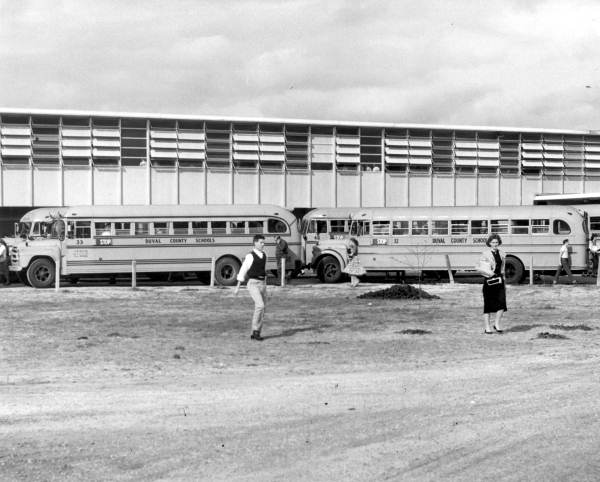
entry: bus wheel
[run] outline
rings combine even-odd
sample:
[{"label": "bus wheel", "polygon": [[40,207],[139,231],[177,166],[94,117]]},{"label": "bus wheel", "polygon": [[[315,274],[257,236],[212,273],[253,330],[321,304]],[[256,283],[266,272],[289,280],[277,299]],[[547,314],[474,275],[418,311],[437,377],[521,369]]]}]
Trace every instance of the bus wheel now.
[{"label": "bus wheel", "polygon": [[225,256],[217,261],[215,265],[215,282],[221,285],[228,286],[234,286],[237,282],[237,278],[240,268],[239,262],[234,257]]},{"label": "bus wheel", "polygon": [[523,278],[524,274],[524,267],[522,263],[517,258],[511,257],[507,257],[505,260],[505,275],[506,283],[511,284],[515,284],[521,282]]},{"label": "bus wheel", "polygon": [[17,276],[20,281],[25,285],[27,286],[31,286],[28,279],[27,278],[27,274],[26,270],[22,270],[17,272]]},{"label": "bus wheel", "polygon": [[40,258],[33,261],[27,269],[27,278],[32,287],[39,288],[48,288],[54,284],[55,276],[55,265],[51,260],[44,258]]},{"label": "bus wheel", "polygon": [[320,280],[326,283],[335,283],[340,281],[342,277],[342,273],[340,265],[337,259],[332,256],[327,256],[323,258],[319,265],[318,271]]}]

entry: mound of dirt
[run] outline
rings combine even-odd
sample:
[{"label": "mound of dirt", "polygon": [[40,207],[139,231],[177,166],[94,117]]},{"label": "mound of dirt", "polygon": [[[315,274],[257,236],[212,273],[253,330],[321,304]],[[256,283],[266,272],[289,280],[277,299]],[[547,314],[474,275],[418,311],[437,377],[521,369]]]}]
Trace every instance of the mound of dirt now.
[{"label": "mound of dirt", "polygon": [[546,339],[568,339],[568,337],[564,336],[564,335],[546,332],[540,332],[537,337],[537,338]]},{"label": "mound of dirt", "polygon": [[394,299],[439,299],[439,296],[430,294],[423,290],[410,285],[404,284],[402,285],[394,285],[388,288],[369,292],[359,295],[358,298],[371,298]]}]

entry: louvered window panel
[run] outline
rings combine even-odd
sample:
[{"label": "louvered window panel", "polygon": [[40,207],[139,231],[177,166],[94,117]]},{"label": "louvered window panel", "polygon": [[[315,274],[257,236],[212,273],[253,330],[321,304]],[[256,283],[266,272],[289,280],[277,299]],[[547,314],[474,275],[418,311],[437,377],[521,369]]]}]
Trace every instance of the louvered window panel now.
[{"label": "louvered window panel", "polygon": [[0,126],[0,154],[3,158],[3,163],[20,163],[18,164],[28,163],[32,153],[31,145],[32,141],[31,137],[30,118],[27,116],[2,116],[2,123]]},{"label": "louvered window panel", "polygon": [[61,129],[61,153],[63,158],[89,158],[92,154],[92,147],[91,130],[89,126],[73,126],[67,127],[63,126]]},{"label": "louvered window panel", "polygon": [[32,159],[34,163],[41,164],[58,164],[60,148],[59,142],[60,120],[58,117],[49,117],[41,116],[39,117],[33,117],[31,126],[32,136]]}]

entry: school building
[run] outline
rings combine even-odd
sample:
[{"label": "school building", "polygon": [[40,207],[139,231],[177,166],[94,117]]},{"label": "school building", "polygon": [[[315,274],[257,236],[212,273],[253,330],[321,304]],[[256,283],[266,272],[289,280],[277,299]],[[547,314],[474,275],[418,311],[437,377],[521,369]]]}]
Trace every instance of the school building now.
[{"label": "school building", "polygon": [[293,208],[360,206],[479,206],[532,204],[535,193],[587,193],[600,191],[600,131],[595,131],[323,121],[306,120],[42,110],[0,109],[0,210],[41,206],[71,205],[268,203]]}]

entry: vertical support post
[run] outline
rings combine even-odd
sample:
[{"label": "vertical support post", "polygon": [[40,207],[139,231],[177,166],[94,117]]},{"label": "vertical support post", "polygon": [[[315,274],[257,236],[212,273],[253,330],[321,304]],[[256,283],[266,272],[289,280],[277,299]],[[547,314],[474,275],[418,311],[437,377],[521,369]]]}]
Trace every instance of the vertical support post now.
[{"label": "vertical support post", "polygon": [[600,286],[600,269],[598,269],[597,275],[596,286]]},{"label": "vertical support post", "polygon": [[133,290],[137,287],[137,269],[136,260],[132,260],[131,271],[131,277],[132,275],[131,284]]},{"label": "vertical support post", "polygon": [[533,260],[533,256],[531,255],[529,259],[529,284],[532,285],[534,284],[534,275]]},{"label": "vertical support post", "polygon": [[454,280],[451,267],[450,259],[448,254],[445,255],[446,262],[449,278],[450,284],[454,284],[455,283]]},{"label": "vertical support post", "polygon": [[210,287],[214,287],[215,281],[215,257],[212,257],[211,260],[210,282]]},{"label": "vertical support post", "polygon": [[281,277],[280,284],[281,282],[281,287],[285,287],[286,283],[286,258],[282,258],[281,261]]},{"label": "vertical support post", "polygon": [[61,258],[60,253],[57,262],[56,260],[55,267],[55,291],[58,292],[60,288],[61,265]]}]

